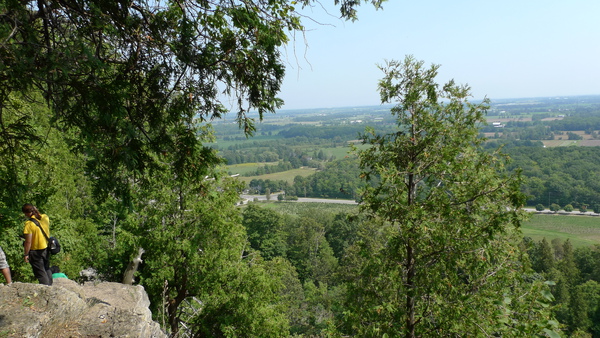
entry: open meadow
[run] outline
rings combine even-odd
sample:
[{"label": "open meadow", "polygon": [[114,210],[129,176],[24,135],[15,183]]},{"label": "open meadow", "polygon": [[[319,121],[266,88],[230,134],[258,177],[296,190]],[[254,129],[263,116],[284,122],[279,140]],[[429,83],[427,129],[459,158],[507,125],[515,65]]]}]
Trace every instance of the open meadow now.
[{"label": "open meadow", "polygon": [[[238,176],[238,179],[243,182],[248,183],[254,179],[270,180],[275,181],[281,180],[292,184],[296,176],[306,177],[314,173],[317,169],[305,167],[299,168],[281,172],[248,177]],[[258,164],[249,164],[247,163],[245,164],[228,166],[228,170],[233,173],[239,173],[243,175],[245,172],[254,171],[260,166],[264,166],[264,163]]]},{"label": "open meadow", "polygon": [[593,245],[600,245],[600,217],[592,216],[566,215],[550,215],[534,214],[523,226],[522,230],[524,235],[530,237],[535,241],[540,241],[545,237],[549,242],[555,238],[559,238],[565,240],[569,238],[574,247],[579,247]]}]

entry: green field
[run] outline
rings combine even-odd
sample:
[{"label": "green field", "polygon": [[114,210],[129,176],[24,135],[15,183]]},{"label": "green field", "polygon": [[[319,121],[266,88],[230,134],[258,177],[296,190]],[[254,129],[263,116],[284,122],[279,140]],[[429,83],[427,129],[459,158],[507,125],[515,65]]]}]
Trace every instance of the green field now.
[{"label": "green field", "polygon": [[333,156],[337,159],[341,159],[347,156],[355,156],[348,153],[351,151],[350,147],[334,147],[336,148],[331,147],[327,148],[328,147],[320,148],[327,157]]},{"label": "green field", "polygon": [[305,213],[310,213],[314,214],[320,211],[324,211],[336,214],[344,212],[352,212],[357,210],[358,206],[355,204],[347,204],[325,203],[310,203],[288,202],[280,202],[276,203],[265,203],[260,205],[266,207],[267,207],[283,214],[301,215]]},{"label": "green field", "polygon": [[[246,163],[231,165],[227,165],[226,168],[227,171],[233,174],[237,174],[244,175],[247,173],[251,172],[255,172],[259,167],[263,167],[266,165],[275,165],[279,163],[277,162],[267,162],[263,163]],[[252,177],[248,182],[253,178],[257,178],[256,177]]]},{"label": "green field", "polygon": [[539,241],[545,237],[549,241],[555,238],[560,238],[564,240],[569,239],[575,248],[577,247],[600,244],[600,217],[572,215],[571,216],[561,215],[544,215],[534,214],[523,226],[523,235],[530,237],[535,241]]},{"label": "green field", "polygon": [[[316,169],[312,168],[302,167],[303,168],[289,170],[287,171],[257,176],[253,176],[247,177],[239,176],[238,179],[248,184],[252,179],[275,180],[281,180],[286,181],[290,184],[292,184],[295,177],[299,175],[305,177],[315,173]],[[234,173],[238,173],[243,174],[244,170],[240,167],[233,169],[229,169],[229,167],[244,166],[245,164],[241,165],[228,166],[228,170]],[[257,168],[256,163],[255,166],[248,170],[244,172],[255,171]],[[265,166],[262,162],[261,166]]]}]

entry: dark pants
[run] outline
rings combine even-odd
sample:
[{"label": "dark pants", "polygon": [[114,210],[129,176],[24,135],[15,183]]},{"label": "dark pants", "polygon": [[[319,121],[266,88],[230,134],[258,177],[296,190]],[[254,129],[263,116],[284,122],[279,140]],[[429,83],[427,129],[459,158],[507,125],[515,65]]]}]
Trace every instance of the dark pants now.
[{"label": "dark pants", "polygon": [[29,261],[32,267],[34,275],[38,280],[40,284],[48,285],[52,285],[53,280],[52,277],[52,273],[50,269],[49,258],[49,254],[47,249],[43,249],[41,250],[30,250],[29,255]]}]

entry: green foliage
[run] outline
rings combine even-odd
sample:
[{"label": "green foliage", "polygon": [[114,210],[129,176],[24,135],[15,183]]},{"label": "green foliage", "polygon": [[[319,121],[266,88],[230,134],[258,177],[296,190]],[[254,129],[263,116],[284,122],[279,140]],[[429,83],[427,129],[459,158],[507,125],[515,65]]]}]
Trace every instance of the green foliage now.
[{"label": "green foliage", "polygon": [[[66,133],[60,133],[52,127],[48,110],[38,92],[32,92],[25,95],[15,93],[8,96],[9,106],[1,107],[0,120],[7,125],[2,132],[3,141],[0,145],[0,178],[5,188],[0,193],[0,216],[3,220],[2,235],[3,241],[2,246],[8,258],[14,281],[29,282],[35,281],[29,265],[23,261],[23,253],[22,240],[17,236],[22,234],[24,220],[20,207],[25,203],[33,203],[41,212],[49,215],[51,235],[60,239],[62,246],[62,253],[51,258],[51,265],[56,265],[72,279],[78,278],[80,269],[86,268],[95,252],[102,252],[102,240],[98,238],[98,232],[92,221],[86,218],[93,214],[94,204],[91,194],[91,184],[83,171],[85,164],[83,157],[72,153],[64,137]],[[22,124],[10,124],[16,120]]]},{"label": "green foliage", "polygon": [[328,212],[333,214],[348,213],[354,213],[358,211],[358,206],[354,204],[341,204],[315,203],[308,202],[304,203],[284,203],[268,204],[264,206],[277,211],[281,214],[286,214],[298,216],[301,215],[319,215],[324,212]]},{"label": "green foliage", "polygon": [[523,189],[529,196],[528,204],[533,205],[540,203],[546,205],[556,204],[561,205],[571,204],[576,207],[574,203],[594,205],[600,201],[599,186],[598,180],[594,179],[600,174],[598,169],[600,165],[600,147],[556,147],[552,148],[532,147],[516,147],[505,150],[514,159],[510,168],[522,168],[523,176],[527,178]]},{"label": "green foliage", "polygon": [[531,250],[535,250],[531,255],[536,258],[532,260],[532,265],[535,271],[540,272],[549,272],[554,266],[554,254],[551,247],[545,237],[543,240],[536,244],[536,246]]},{"label": "green foliage", "polygon": [[[194,336],[241,336],[338,335],[335,322],[346,312],[345,330],[350,334],[381,335],[402,332],[405,299],[415,300],[415,308],[424,309],[418,334],[529,336],[543,332],[550,336],[556,327],[548,315],[549,287],[527,274],[520,252],[502,235],[507,223],[520,224],[520,215],[512,209],[522,201],[512,177],[491,174],[504,163],[494,154],[487,157],[479,154],[472,126],[480,121],[482,107],[466,102],[467,89],[450,84],[441,90],[426,80],[405,93],[419,114],[407,116],[402,105],[393,110],[401,131],[391,136],[373,136],[362,167],[372,184],[364,199],[374,213],[355,213],[356,206],[279,203],[269,209],[249,205],[242,215],[235,207],[241,187],[213,168],[223,161],[207,143],[215,140],[209,121],[226,113],[219,100],[223,91],[235,100],[237,119],[245,135],[254,132],[254,121],[247,113],[257,109],[260,118],[281,105],[276,95],[285,72],[279,49],[288,39],[287,30],[303,29],[293,6],[311,5],[311,1],[226,4],[168,1],[157,6],[141,1],[116,5],[114,1],[56,2],[11,1],[0,4],[1,20],[0,115],[0,210],[3,243],[16,281],[33,282],[31,268],[22,261],[20,204],[32,202],[51,217],[51,232],[62,240],[63,252],[51,260],[75,280],[81,268],[94,267],[104,280],[121,281],[124,269],[140,247],[146,250],[136,278],[149,294],[156,320],[167,323],[169,331]],[[361,184],[357,179],[360,169],[351,158],[329,164],[323,172],[308,179],[298,179],[295,195],[311,193],[340,198],[356,198]],[[570,299],[567,309],[579,309],[567,320],[574,328],[598,333],[597,287],[590,281],[573,292],[567,288],[561,300]],[[564,258],[550,269],[562,287],[578,278],[598,278],[596,252],[573,253],[575,266],[565,245]],[[327,128],[327,146],[343,145],[355,130],[355,126],[342,129]],[[564,186],[539,180],[531,188],[538,198],[548,192],[569,192]],[[394,192],[404,178],[416,173],[422,174],[410,194]],[[393,71],[382,85],[384,100],[396,98]],[[354,7],[363,1],[337,1],[345,18],[355,18]],[[310,162],[305,153],[298,152],[288,159],[293,168]],[[416,117],[426,132],[413,133],[405,122]],[[264,152],[264,159],[276,159],[293,146]],[[419,253],[409,260],[402,250],[407,241]],[[333,159],[328,151],[309,150],[323,162]],[[405,269],[414,272],[410,280],[401,275]],[[346,296],[352,299],[346,309],[340,300]],[[484,332],[474,329],[481,316]],[[349,284],[342,284],[337,273],[343,273]],[[400,142],[387,149],[386,141]],[[286,210],[288,217],[271,210]],[[592,187],[594,182],[582,177]]]},{"label": "green foliage", "polygon": [[[149,2],[136,0],[126,3],[111,1],[73,2],[4,1],[0,5],[0,56],[2,60],[0,70],[0,184],[0,215],[3,220],[3,241],[16,281],[32,281],[31,269],[22,260],[22,247],[17,235],[23,230],[19,207],[28,201],[50,216],[52,233],[63,243],[63,252],[51,260],[74,279],[83,268],[93,267],[103,280],[121,281],[124,268],[141,247],[146,250],[136,279],[147,289],[156,317],[162,316],[175,336],[183,319],[190,336],[288,336],[291,303],[285,292],[300,284],[289,262],[273,256],[269,261],[249,249],[240,213],[236,207],[241,187],[213,168],[223,161],[206,143],[214,140],[210,121],[227,112],[220,98],[232,98],[236,119],[246,135],[253,134],[255,121],[247,113],[258,110],[259,119],[282,105],[277,96],[285,71],[279,48],[289,40],[288,32],[303,29],[293,5],[308,6],[312,1],[293,2],[278,1],[239,4],[184,1]],[[319,248],[309,270],[312,278],[324,280],[329,271],[319,268],[319,259],[334,267],[335,256],[318,240]],[[354,18],[357,1],[338,1],[344,18]]]},{"label": "green foliage", "polygon": [[327,226],[323,220],[319,221],[313,216],[304,216],[298,217],[287,221],[288,247],[288,258],[292,264],[296,267],[300,281],[305,282],[309,280],[319,283],[329,284],[338,265],[338,262],[326,238],[326,232]]},{"label": "green foliage", "polygon": [[536,211],[541,211],[545,210],[545,209],[544,205],[540,204],[537,204],[536,207]]},{"label": "green foliage", "polygon": [[358,238],[358,233],[361,223],[366,222],[366,215],[355,212],[350,212],[346,213],[337,213],[327,232],[326,237],[334,253],[335,257],[341,260],[347,252],[345,251],[352,246]]},{"label": "green foliage", "polygon": [[[51,9],[34,1],[6,2],[1,7],[3,18],[0,28],[3,43],[0,50],[4,67],[0,71],[3,84],[0,94],[0,107],[17,106],[14,96],[32,89],[40,90],[50,109],[49,115],[57,128],[75,133],[63,135],[70,138],[74,149],[86,154],[88,172],[96,177],[96,193],[114,192],[125,197],[130,193],[128,180],[132,174],[141,175],[158,169],[162,156],[169,156],[180,176],[193,175],[204,176],[206,167],[194,163],[215,163],[219,160],[207,149],[200,146],[198,135],[206,135],[200,123],[221,117],[227,110],[220,102],[223,92],[238,103],[234,109],[238,123],[247,134],[254,132],[254,120],[246,115],[251,109],[259,112],[259,118],[281,106],[282,101],[276,97],[284,75],[284,65],[278,49],[289,40],[287,32],[303,28],[291,2],[279,1],[241,6],[234,4],[219,4],[169,1],[159,4],[136,0],[126,5],[116,5],[114,1],[85,3],[58,1]],[[2,132],[13,152],[23,149],[22,142],[40,142],[41,136],[29,132],[34,125],[27,113],[1,122],[6,127]],[[358,3],[343,4],[352,7]]]},{"label": "green foliage", "polygon": [[[135,235],[137,245],[146,249],[144,265],[140,272],[140,283],[144,285],[150,296],[156,315],[164,313],[172,333],[178,332],[182,315],[185,319],[185,330],[190,335],[228,336],[235,332],[241,335],[257,335],[260,329],[276,337],[283,335],[288,331],[286,315],[279,302],[281,281],[278,277],[277,264],[264,262],[258,254],[248,256],[244,254],[247,247],[246,236],[239,211],[235,206],[241,187],[226,175],[213,173],[214,179],[188,183],[184,186],[170,185],[152,185],[140,191],[138,208],[134,211],[140,216],[131,219],[126,230]],[[190,307],[184,305],[194,299],[201,300],[202,307],[190,315]],[[157,181],[169,181],[170,175],[155,177]],[[154,196],[150,202],[141,196]],[[164,309],[160,304],[167,304]]]},{"label": "green foliage", "polygon": [[574,209],[572,205],[571,204],[567,204],[566,206],[565,204],[564,210],[567,212],[572,212]]},{"label": "green foliage", "polygon": [[356,199],[360,188],[365,185],[359,179],[360,171],[358,167],[358,163],[354,157],[349,157],[343,159],[334,161],[327,164],[324,169],[308,177],[297,176],[294,180],[294,183],[286,192],[293,195],[303,197],[318,197],[327,198]]},{"label": "green foliage", "polygon": [[[598,332],[598,310],[600,306],[600,289],[599,285],[600,277],[597,270],[600,263],[600,256],[597,247],[586,246],[573,250],[570,241],[553,240],[552,247],[543,240],[538,243],[532,243],[528,253],[538,273],[536,279],[541,280],[545,279],[554,281],[550,285],[550,290],[554,296],[550,309],[563,326],[563,331],[571,336],[595,336]],[[544,260],[546,268],[542,270],[540,264]]]},{"label": "green foliage", "polygon": [[[552,325],[540,321],[544,316],[543,305],[536,314],[533,309],[523,314],[526,304],[515,290],[515,277],[525,272],[519,261],[518,248],[513,244],[522,220],[524,197],[520,192],[520,177],[505,171],[506,158],[501,154],[484,152],[477,125],[482,122],[486,102],[478,106],[468,102],[469,88],[450,82],[442,86],[435,83],[438,67],[425,68],[422,63],[409,56],[402,62],[390,61],[381,67],[385,77],[379,83],[382,102],[397,102],[392,111],[398,126],[397,132],[381,136],[369,130],[363,140],[372,147],[358,152],[363,176],[367,180],[379,178],[375,186],[366,188],[362,196],[365,209],[381,221],[380,234],[369,240],[362,236],[356,252],[354,277],[349,277],[350,285],[347,325],[352,334],[362,335],[419,336],[446,335],[483,335],[500,330],[507,334],[530,333],[541,334]],[[509,324],[498,326],[494,302],[502,293],[510,296],[517,310],[510,315],[520,326]]]},{"label": "green foliage", "polygon": [[284,220],[278,213],[272,210],[266,209],[254,204],[250,204],[244,209],[242,225],[246,228],[248,239],[252,248],[259,251],[262,257],[268,260],[277,257],[285,257],[287,250],[286,235],[284,232]]},{"label": "green foliage", "polygon": [[553,203],[549,206],[549,210],[553,211],[554,212],[558,212],[561,208],[558,204],[554,203]]}]

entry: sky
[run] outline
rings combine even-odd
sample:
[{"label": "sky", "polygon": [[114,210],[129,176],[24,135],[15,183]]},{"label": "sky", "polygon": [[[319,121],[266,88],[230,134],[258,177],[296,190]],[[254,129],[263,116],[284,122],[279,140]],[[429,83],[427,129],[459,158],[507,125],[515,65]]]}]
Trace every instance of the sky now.
[{"label": "sky", "polygon": [[[358,21],[352,22],[338,20],[339,11],[331,5],[327,14],[319,7],[301,11],[308,17],[303,21],[307,29],[305,36],[297,34],[282,53],[287,65],[286,75],[279,97],[286,101],[282,109],[326,108],[381,105],[376,83],[384,73],[376,66],[385,64],[386,60],[404,60],[406,55],[412,55],[427,65],[440,64],[437,82],[441,84],[453,79],[459,84],[470,85],[474,100],[486,98],[495,99],[584,95],[600,95],[600,0],[505,0],[501,1],[481,0],[388,0],[377,12],[370,3],[358,7]],[[327,7],[334,0],[320,0]]]}]

